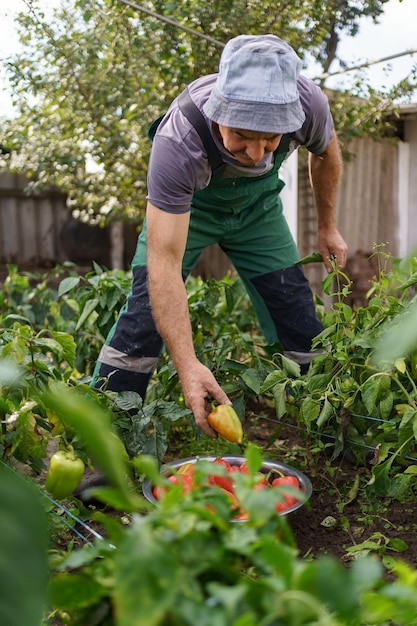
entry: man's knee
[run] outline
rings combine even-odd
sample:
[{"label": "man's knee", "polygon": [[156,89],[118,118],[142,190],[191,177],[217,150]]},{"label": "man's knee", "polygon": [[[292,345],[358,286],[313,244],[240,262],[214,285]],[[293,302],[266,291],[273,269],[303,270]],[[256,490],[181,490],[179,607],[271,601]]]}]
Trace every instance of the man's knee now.
[{"label": "man's knee", "polygon": [[307,279],[299,266],[294,266],[277,270],[255,277],[251,281],[268,310],[280,341],[286,350],[298,352],[310,352],[312,339],[322,331],[323,327],[316,313],[313,296]]}]

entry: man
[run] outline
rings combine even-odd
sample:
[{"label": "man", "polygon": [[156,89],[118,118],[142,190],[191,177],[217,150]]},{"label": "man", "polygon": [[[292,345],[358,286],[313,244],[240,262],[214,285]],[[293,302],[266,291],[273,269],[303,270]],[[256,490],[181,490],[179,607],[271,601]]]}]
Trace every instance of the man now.
[{"label": "man", "polygon": [[311,360],[311,341],[323,329],[315,313],[312,294],[300,266],[294,265],[299,257],[283,213],[279,193],[284,185],[277,174],[280,164],[298,145],[305,145],[309,151],[311,180],[318,214],[318,245],[327,269],[331,270],[330,259],[334,258],[341,268],[345,264],[347,247],[335,224],[335,205],[341,165],[341,158],[327,99],[318,87],[300,75],[301,62],[291,47],[274,35],[250,36],[242,35],[228,41],[222,54],[218,74],[197,78],[180,98],[174,101],[155,132],[148,173],[147,215],[132,264],[133,276],[131,293],[100,354],[94,378],[97,387],[108,377],[107,388],[116,391],[135,390],[144,398],[148,382],[156,366],[162,343],[166,345],[180,378],[187,407],[192,410],[197,424],[210,436],[216,436],[206,420],[212,402],[232,404],[211,373],[197,358],[194,349],[184,280],[196,264],[202,249],[217,242],[229,257],[246,286],[267,341],[280,341],[288,355],[306,367]]}]

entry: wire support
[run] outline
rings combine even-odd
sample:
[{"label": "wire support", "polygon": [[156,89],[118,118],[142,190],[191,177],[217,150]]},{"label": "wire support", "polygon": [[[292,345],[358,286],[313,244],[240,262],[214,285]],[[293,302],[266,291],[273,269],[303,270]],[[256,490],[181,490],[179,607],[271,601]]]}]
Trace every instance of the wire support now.
[{"label": "wire support", "polygon": [[[41,496],[52,503],[80,526],[92,536],[99,540],[104,540],[104,537],[75,515],[68,509],[39,488],[38,489]],[[70,524],[69,521],[54,511],[54,512],[61,520],[64,523],[80,538],[92,547],[93,545],[84,535]],[[7,463],[0,459],[0,463],[10,471],[16,475],[22,480],[33,485],[34,481],[17,471]]]},{"label": "wire support", "polygon": [[[252,413],[252,417],[256,417],[275,424],[292,428],[302,433],[307,435],[312,434],[317,435],[323,437],[332,441],[336,441],[338,439],[336,437],[320,431],[312,430],[308,430],[296,424],[293,424],[254,413]],[[375,452],[376,450],[375,446],[372,446],[364,443],[360,443],[354,440],[348,438],[344,441],[350,445],[354,447],[370,450]],[[417,458],[406,455],[408,456],[403,457],[408,461],[417,462]],[[388,451],[388,455],[391,456],[396,453],[394,452]]]},{"label": "wire support", "polygon": [[181,24],[170,18],[166,17],[128,0],[117,0],[120,2],[135,9],[171,25],[200,38],[206,40],[219,46],[224,47],[224,43],[200,32]]},{"label": "wire support", "polygon": [[398,58],[405,56],[412,55],[417,53],[417,48],[409,49],[399,53],[393,54],[388,56],[373,60],[368,60],[358,64],[344,68],[334,72],[326,72],[321,75],[314,78],[313,80],[323,80],[330,77],[343,74],[352,71],[359,69],[366,68],[376,64],[382,63]]},{"label": "wire support", "polygon": [[[85,530],[97,539],[100,540],[104,540],[103,536],[92,528],[69,510],[59,502],[55,500],[47,494],[42,491],[40,491],[43,497],[50,501],[57,507],[63,511],[66,515],[78,524]],[[73,528],[69,523],[68,526]],[[76,531],[76,529],[73,530]]]}]

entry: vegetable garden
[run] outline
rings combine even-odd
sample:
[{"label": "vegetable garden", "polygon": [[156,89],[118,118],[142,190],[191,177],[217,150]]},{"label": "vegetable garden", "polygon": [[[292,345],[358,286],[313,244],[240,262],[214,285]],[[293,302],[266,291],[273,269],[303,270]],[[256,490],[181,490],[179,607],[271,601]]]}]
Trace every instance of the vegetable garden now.
[{"label": "vegetable garden", "polygon": [[[98,353],[130,286],[130,273],[98,267],[82,276],[71,263],[44,273],[28,273],[9,265],[1,293],[0,364],[0,489],[2,506],[0,516],[0,623],[9,626],[83,625],[124,626],[272,626],[415,625],[417,621],[416,522],[417,350],[415,288],[417,281],[417,258],[395,261],[377,248],[381,276],[370,285],[367,308],[352,309],[343,300],[351,288],[346,276],[335,270],[323,283],[323,292],[333,298],[329,308],[317,297],[317,308],[326,328],[316,340],[317,356],[305,376],[283,353],[280,345],[265,345],[240,279],[228,276],[221,281],[189,279],[188,294],[197,355],[212,371],[231,399],[244,430],[241,443],[202,435],[184,404],[177,376],[167,355],[163,353],[144,404],[136,394],[93,390],[88,385]],[[276,504],[296,495],[295,485],[259,488],[265,477],[259,473],[266,459],[290,465],[310,478],[313,488],[311,498],[288,516]],[[184,489],[185,480],[169,479],[159,471],[166,462],[209,455],[212,459],[244,457],[244,470],[231,475],[221,462],[194,464],[191,489]],[[244,505],[244,519],[236,521],[236,504],[220,483],[232,480],[238,506]],[[144,480],[158,490],[157,504],[141,495]],[[84,490],[81,481],[98,473],[106,479]]]}]

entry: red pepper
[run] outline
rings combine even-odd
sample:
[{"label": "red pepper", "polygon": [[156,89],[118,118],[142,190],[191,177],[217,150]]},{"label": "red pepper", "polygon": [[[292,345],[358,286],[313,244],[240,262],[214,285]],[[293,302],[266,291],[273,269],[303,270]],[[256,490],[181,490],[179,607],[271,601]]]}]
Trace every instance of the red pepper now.
[{"label": "red pepper", "polygon": [[[182,493],[184,494],[188,493],[192,490],[193,484],[193,476],[189,474],[182,474],[178,475],[172,475],[167,478],[169,482],[174,485],[181,484],[182,486]],[[153,495],[158,501],[162,496],[167,491],[167,487],[163,486],[155,486],[152,491]]]},{"label": "red pepper", "polygon": [[245,461],[240,465],[239,470],[241,473],[248,474],[247,462]]},{"label": "red pepper", "polygon": [[[210,485],[217,485],[230,493],[233,493],[233,482],[231,478],[224,476],[214,474],[210,474],[208,480]],[[222,459],[218,458],[213,462],[217,465],[224,468],[228,473],[230,470],[230,464],[226,461]]]},{"label": "red pepper", "polygon": [[285,475],[287,476],[281,476],[274,479],[271,484],[274,487],[281,485],[285,485],[293,487],[297,489],[299,489],[299,483],[298,479],[294,476],[290,475]]},{"label": "red pepper", "polygon": [[224,459],[221,458],[217,458],[212,462],[223,467],[228,471],[229,471],[230,467],[230,463],[228,462]]},{"label": "red pepper", "polygon": [[209,484],[212,485],[216,485],[231,493],[233,493],[233,483],[232,479],[222,476],[213,474],[209,476]]},{"label": "red pepper", "polygon": [[[274,479],[271,484],[272,487],[277,487],[288,486],[295,489],[299,490],[300,488],[298,479],[295,476],[289,475],[285,476],[281,476]],[[298,498],[290,494],[283,493],[283,502],[276,502],[276,508],[277,512],[283,511],[292,506],[298,502]]]}]

